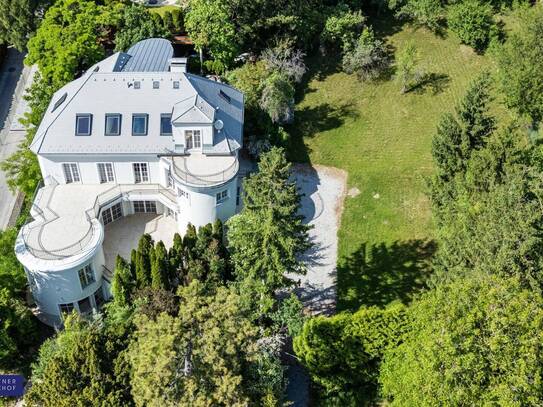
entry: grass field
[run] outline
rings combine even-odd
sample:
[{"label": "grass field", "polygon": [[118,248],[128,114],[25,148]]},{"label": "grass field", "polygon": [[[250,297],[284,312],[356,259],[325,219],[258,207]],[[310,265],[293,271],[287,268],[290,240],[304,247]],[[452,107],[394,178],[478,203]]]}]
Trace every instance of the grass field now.
[{"label": "grass field", "polygon": [[179,9],[179,7],[174,5],[165,5],[163,6],[159,6],[153,7],[155,6],[149,6],[148,9],[149,12],[153,12],[163,16],[166,11],[171,11],[175,9]]},{"label": "grass field", "polygon": [[425,195],[425,177],[432,173],[431,140],[440,117],[444,112],[451,111],[473,78],[490,64],[490,59],[476,54],[453,37],[441,38],[425,30],[404,26],[384,27],[381,31],[393,51],[400,49],[409,41],[413,41],[419,51],[421,64],[427,73],[434,74],[435,80],[410,93],[402,95],[393,78],[376,83],[361,83],[355,77],[341,73],[334,63],[336,57],[316,58],[310,61],[311,76],[296,106],[295,123],[291,126],[292,144],[289,152],[292,159],[341,168],[348,171],[348,187],[355,196],[346,198],[339,234],[338,275],[338,310],[355,309],[362,305],[383,305],[396,299],[408,301],[413,291],[423,284],[428,271],[428,260],[435,249],[429,203]]}]

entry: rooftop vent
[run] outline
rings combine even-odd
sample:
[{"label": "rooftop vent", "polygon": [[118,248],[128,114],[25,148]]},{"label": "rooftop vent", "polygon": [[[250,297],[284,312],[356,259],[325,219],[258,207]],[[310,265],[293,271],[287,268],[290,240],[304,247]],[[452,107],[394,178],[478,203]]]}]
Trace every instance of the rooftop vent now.
[{"label": "rooftop vent", "polygon": [[180,85],[179,81],[173,81],[173,89],[179,89]]},{"label": "rooftop vent", "polygon": [[134,81],[134,89],[140,89],[141,87],[141,82],[139,81]]},{"label": "rooftop vent", "polygon": [[153,89],[159,89],[160,83],[159,81],[153,81]]},{"label": "rooftop vent", "polygon": [[218,131],[220,132],[223,129],[224,125],[223,121],[219,119],[214,122],[214,128]]},{"label": "rooftop vent", "polygon": [[177,57],[179,58],[171,58],[170,61],[170,71],[173,72],[186,72],[187,70],[187,58],[182,57],[184,58]]},{"label": "rooftop vent", "polygon": [[67,93],[64,93],[54,104],[53,108],[51,112],[53,112],[65,101],[67,97]]},{"label": "rooftop vent", "polygon": [[229,103],[231,103],[231,97],[228,95],[222,90],[219,91],[219,96],[226,100]]}]

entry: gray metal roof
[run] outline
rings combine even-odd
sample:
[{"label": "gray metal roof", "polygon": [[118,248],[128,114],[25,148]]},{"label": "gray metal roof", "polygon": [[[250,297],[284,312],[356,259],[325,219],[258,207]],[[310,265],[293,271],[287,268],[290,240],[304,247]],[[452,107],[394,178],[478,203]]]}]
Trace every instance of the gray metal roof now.
[{"label": "gray metal roof", "polygon": [[151,38],[139,42],[132,46],[126,53],[130,57],[127,62],[120,67],[120,71],[125,72],[164,72],[169,70],[169,61],[173,56],[173,48],[170,42],[165,39]]}]

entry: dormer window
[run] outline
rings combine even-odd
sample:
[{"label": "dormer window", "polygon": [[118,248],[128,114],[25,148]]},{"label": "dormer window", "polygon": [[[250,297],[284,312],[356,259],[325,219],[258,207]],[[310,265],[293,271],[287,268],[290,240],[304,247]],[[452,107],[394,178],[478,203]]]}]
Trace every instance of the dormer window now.
[{"label": "dormer window", "polygon": [[90,114],[77,114],[76,117],[76,136],[88,136],[91,134],[92,126],[92,115]]},{"label": "dormer window", "polygon": [[105,135],[108,136],[116,136],[120,135],[121,127],[121,115],[119,114],[106,114],[105,119]]},{"label": "dormer window", "polygon": [[148,127],[148,115],[146,114],[133,114],[132,117],[132,135],[135,136],[145,136],[147,135]]},{"label": "dormer window", "polygon": [[163,136],[168,136],[172,135],[172,125],[171,121],[172,115],[168,113],[163,113],[165,114],[161,114],[160,129],[160,135]]}]

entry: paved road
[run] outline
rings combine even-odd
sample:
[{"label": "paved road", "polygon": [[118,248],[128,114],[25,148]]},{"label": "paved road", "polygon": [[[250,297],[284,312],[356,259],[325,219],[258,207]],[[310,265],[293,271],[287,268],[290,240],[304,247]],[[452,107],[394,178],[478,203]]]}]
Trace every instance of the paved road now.
[{"label": "paved road", "polygon": [[[24,55],[13,48],[9,48],[6,58],[0,68],[0,161],[4,160],[14,152],[19,144],[25,137],[25,133],[24,129],[18,120],[26,108],[26,104],[22,97],[28,78],[32,76],[31,69],[23,65]],[[6,229],[14,219],[13,215],[20,201],[15,194],[11,193],[7,186],[4,173],[0,170],[0,230]]]}]

